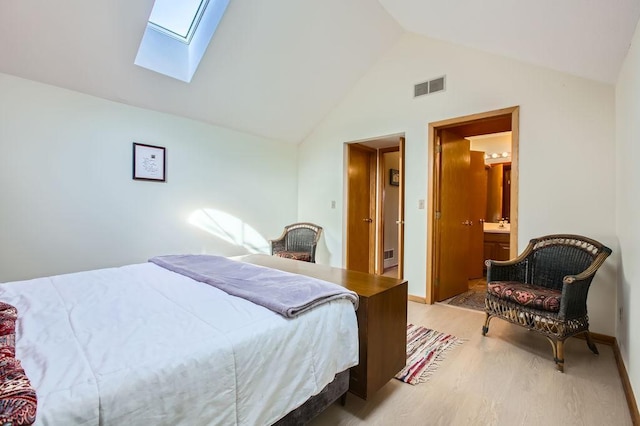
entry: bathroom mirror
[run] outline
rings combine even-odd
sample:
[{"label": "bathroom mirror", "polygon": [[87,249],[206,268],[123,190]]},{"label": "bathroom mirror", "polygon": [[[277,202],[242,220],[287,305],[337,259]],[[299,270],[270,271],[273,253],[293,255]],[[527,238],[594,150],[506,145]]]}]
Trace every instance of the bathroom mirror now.
[{"label": "bathroom mirror", "polygon": [[503,219],[509,221],[510,216],[511,172],[511,163],[500,163],[487,166],[487,209],[485,219],[488,222],[496,223]]}]

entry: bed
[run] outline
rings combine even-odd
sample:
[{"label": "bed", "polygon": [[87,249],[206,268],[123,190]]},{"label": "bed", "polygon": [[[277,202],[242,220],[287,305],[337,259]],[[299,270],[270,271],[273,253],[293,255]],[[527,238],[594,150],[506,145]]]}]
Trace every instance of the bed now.
[{"label": "bed", "polygon": [[308,399],[335,400],[335,391],[327,385],[344,383],[348,369],[358,363],[358,333],[353,300],[338,297],[308,309],[293,318],[288,318],[264,307],[148,261],[148,263],[0,284],[0,300],[17,307],[15,352],[38,396],[36,425],[216,425],[268,425],[294,418]]}]

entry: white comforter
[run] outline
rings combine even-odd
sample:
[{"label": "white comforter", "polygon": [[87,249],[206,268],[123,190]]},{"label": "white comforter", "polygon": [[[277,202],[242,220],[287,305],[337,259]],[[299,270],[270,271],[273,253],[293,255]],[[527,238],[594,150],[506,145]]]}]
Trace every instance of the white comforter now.
[{"label": "white comforter", "polygon": [[332,380],[335,374],[358,363],[357,325],[353,305],[348,300],[336,300],[293,319],[286,319],[264,308],[150,263],[0,284],[0,300],[14,305],[18,310],[16,354],[36,390],[38,398],[37,425],[262,425],[271,424],[318,392]]}]

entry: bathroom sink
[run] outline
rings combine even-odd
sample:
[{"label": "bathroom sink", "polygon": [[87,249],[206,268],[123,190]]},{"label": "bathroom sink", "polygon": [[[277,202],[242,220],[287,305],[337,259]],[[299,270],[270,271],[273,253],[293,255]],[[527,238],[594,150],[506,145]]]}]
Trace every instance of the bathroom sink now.
[{"label": "bathroom sink", "polygon": [[501,226],[500,223],[497,223],[485,222],[483,226],[484,228],[484,232],[495,233],[510,233],[510,224],[506,223]]}]

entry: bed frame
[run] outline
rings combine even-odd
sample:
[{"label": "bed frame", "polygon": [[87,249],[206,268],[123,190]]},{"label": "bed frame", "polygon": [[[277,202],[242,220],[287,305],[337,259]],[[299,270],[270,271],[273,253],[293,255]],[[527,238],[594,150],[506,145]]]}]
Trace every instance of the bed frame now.
[{"label": "bed frame", "polygon": [[349,370],[345,370],[337,374],[332,382],[330,383],[317,394],[308,399],[304,404],[290,412],[284,417],[274,424],[274,426],[285,426],[304,425],[326,409],[329,406],[340,399],[343,406],[346,401],[346,396],[349,386]]}]

